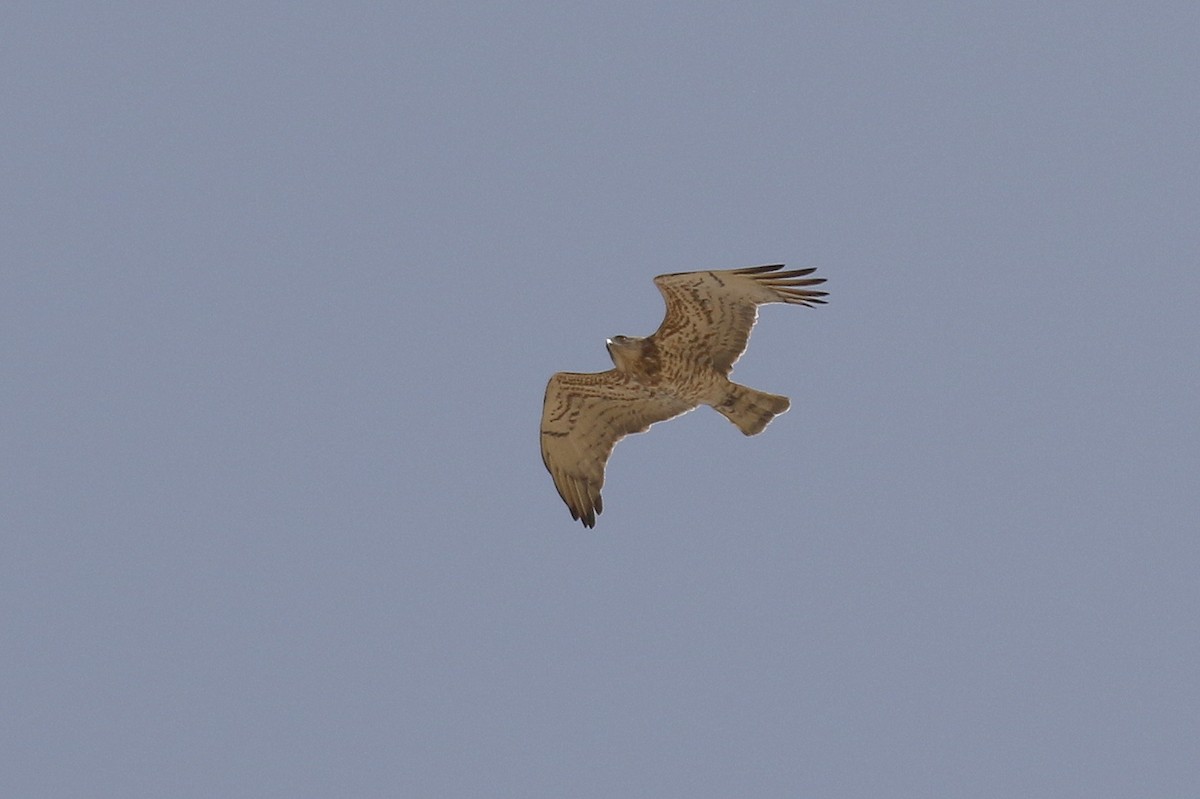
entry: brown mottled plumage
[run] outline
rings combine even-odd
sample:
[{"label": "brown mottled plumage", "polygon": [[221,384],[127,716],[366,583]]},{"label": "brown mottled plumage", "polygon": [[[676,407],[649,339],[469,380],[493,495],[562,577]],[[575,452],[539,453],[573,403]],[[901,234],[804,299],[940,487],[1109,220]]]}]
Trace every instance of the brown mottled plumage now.
[{"label": "brown mottled plumage", "polygon": [[601,373],[556,373],[547,386],[541,428],[542,458],[572,516],[591,528],[602,509],[601,491],[605,465],[616,442],[626,435],[645,431],[654,423],[670,419],[705,403],[724,415],[746,435],[755,435],[790,405],[789,399],[732,383],[727,376],[746,347],[760,304],[783,303],[811,306],[825,303],[826,292],[809,288],[824,282],[824,278],[807,277],[816,269],[781,271],[783,264],[731,270],[662,274],[653,280],[665,299],[667,313],[657,332],[646,338],[617,336],[606,343],[615,368]]}]

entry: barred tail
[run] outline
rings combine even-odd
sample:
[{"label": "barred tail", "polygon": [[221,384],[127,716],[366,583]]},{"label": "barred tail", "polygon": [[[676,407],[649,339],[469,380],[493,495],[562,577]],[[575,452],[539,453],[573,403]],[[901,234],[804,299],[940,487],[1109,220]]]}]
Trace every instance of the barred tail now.
[{"label": "barred tail", "polygon": [[787,397],[760,391],[736,384],[731,384],[731,389],[724,401],[713,407],[732,422],[747,436],[759,434],[775,416],[788,410],[790,403]]}]

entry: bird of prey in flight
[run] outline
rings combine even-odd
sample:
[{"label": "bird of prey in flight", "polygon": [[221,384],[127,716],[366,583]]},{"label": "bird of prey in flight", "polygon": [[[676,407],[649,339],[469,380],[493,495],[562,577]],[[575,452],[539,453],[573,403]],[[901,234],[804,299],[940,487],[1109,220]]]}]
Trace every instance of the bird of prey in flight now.
[{"label": "bird of prey in flight", "polygon": [[653,279],[666,303],[666,316],[655,333],[644,338],[619,336],[607,340],[607,348],[615,368],[599,373],[556,373],[549,381],[545,396],[540,435],[542,458],[571,514],[590,529],[601,512],[605,465],[616,442],[627,435],[644,432],[654,423],[670,419],[704,404],[713,407],[749,436],[761,432],[774,417],[790,408],[788,398],[739,385],[727,377],[746,347],[761,304],[778,303],[812,306],[825,303],[827,292],[811,289],[825,280],[810,276],[816,268],[782,271],[782,264],[718,271],[702,271],[661,275]]}]

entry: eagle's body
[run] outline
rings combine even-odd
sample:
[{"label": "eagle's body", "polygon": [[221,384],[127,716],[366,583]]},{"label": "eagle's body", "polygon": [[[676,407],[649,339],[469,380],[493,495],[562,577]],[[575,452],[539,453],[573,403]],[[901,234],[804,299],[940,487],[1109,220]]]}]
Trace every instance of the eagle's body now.
[{"label": "eagle's body", "polygon": [[541,429],[542,457],[573,517],[591,528],[602,509],[601,491],[605,465],[615,443],[626,435],[645,431],[651,424],[672,418],[703,404],[713,407],[750,436],[761,432],[773,417],[789,409],[789,399],[735,384],[727,376],[744,349],[757,316],[757,305],[776,302],[807,305],[824,303],[825,292],[807,288],[824,282],[824,278],[809,278],[814,268],[781,272],[782,264],[741,269],[660,275],[653,280],[666,300],[667,314],[655,334],[644,338],[617,336],[606,343],[615,368],[601,373],[556,373],[550,380],[546,392]]}]

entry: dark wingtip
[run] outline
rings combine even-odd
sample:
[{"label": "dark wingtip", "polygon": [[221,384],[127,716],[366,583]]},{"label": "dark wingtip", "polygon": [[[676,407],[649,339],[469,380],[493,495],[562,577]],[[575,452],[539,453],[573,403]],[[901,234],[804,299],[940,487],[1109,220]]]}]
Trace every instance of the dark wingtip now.
[{"label": "dark wingtip", "polygon": [[779,270],[784,268],[785,264],[773,264],[771,265],[766,265],[753,267],[749,267],[735,270],[736,273],[745,275],[760,274]]},{"label": "dark wingtip", "polygon": [[590,529],[595,527],[596,521],[596,516],[602,513],[602,503],[598,495],[591,508],[589,508],[585,514],[581,516],[581,520],[584,526]]}]

